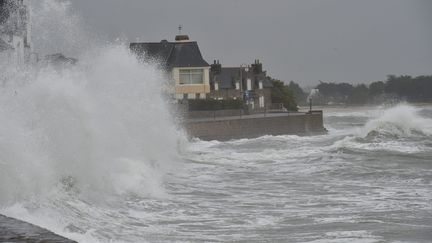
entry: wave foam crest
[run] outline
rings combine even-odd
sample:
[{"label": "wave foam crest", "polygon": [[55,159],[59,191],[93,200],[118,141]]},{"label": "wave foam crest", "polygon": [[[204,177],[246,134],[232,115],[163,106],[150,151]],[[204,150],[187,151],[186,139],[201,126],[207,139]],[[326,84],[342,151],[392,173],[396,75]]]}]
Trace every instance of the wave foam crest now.
[{"label": "wave foam crest", "polygon": [[417,136],[432,136],[432,120],[424,118],[419,115],[419,109],[405,104],[402,104],[395,107],[391,108],[387,110],[378,118],[370,121],[362,128],[361,133],[362,137],[379,137],[381,136],[393,138]]}]

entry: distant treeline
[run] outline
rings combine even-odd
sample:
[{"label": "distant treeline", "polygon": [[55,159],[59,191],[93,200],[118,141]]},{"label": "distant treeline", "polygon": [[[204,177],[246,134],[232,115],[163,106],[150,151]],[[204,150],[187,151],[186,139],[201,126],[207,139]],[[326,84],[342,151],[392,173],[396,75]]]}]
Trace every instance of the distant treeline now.
[{"label": "distant treeline", "polygon": [[[392,75],[388,75],[387,80],[374,82],[368,85],[364,84],[359,84],[355,85],[347,83],[322,82],[314,88],[319,90],[319,93],[313,96],[313,104],[356,104],[360,105],[365,104],[377,104],[385,102],[396,102],[400,101],[419,102],[432,102],[432,76],[419,76],[415,77],[404,75],[400,76]],[[287,110],[297,110],[297,105],[306,105],[309,94],[305,92],[298,84],[292,81],[288,84],[280,80],[269,77],[267,77],[273,84],[271,97],[273,103],[277,103],[282,104]]]},{"label": "distant treeline", "polygon": [[[368,85],[364,84],[359,84],[355,85],[347,83],[322,82],[314,88],[319,90],[319,93],[313,97],[313,104],[373,104],[391,101],[428,102],[432,102],[432,76],[420,76],[414,77],[406,75],[399,76],[393,75],[388,75],[387,80],[374,82]],[[287,85],[282,81],[268,77],[272,82],[273,86],[272,91],[272,103],[282,103],[287,108],[291,110],[296,110],[297,104],[306,105],[308,94],[296,83],[292,81]]]},{"label": "distant treeline", "polygon": [[319,90],[319,96],[315,98],[315,103],[331,104],[332,103],[357,104],[380,103],[387,101],[403,100],[413,102],[432,102],[432,76],[417,76],[419,77],[389,75],[386,81],[380,81],[374,82],[369,85],[362,84],[354,85],[347,83],[336,83],[322,82],[315,88]]}]

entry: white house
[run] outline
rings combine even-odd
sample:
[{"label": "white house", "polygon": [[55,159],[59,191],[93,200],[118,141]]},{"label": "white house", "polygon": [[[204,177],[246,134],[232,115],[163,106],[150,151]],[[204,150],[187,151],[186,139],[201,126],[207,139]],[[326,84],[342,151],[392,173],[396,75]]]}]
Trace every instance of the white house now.
[{"label": "white house", "polygon": [[159,42],[135,43],[131,43],[130,47],[137,55],[146,59],[154,60],[161,65],[164,70],[170,75],[173,82],[169,89],[174,97],[177,99],[205,99],[210,92],[210,87],[209,76],[210,66],[202,57],[200,50],[196,41],[190,41],[188,35],[177,35],[174,43],[166,40]]}]

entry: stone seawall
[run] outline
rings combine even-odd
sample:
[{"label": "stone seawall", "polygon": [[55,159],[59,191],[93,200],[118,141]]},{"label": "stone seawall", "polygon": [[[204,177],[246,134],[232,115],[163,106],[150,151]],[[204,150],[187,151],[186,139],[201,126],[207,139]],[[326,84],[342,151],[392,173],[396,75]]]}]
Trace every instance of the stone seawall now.
[{"label": "stone seawall", "polygon": [[34,225],[18,220],[1,215],[0,216],[0,242],[27,242],[59,243],[76,243],[76,242],[57,235],[49,231]]},{"label": "stone seawall", "polygon": [[252,138],[267,135],[283,135],[287,134],[304,135],[312,135],[325,133],[326,131],[323,125],[323,115],[321,111],[315,111],[311,113],[288,113],[262,114],[243,116],[217,118],[213,119],[190,119],[184,122],[184,127],[190,136],[199,138],[203,140],[224,140],[244,138]]}]

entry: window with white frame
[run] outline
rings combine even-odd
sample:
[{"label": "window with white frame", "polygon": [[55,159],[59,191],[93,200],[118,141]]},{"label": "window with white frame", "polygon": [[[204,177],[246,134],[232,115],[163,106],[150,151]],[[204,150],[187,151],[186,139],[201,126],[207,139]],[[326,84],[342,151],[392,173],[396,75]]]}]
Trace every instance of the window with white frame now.
[{"label": "window with white frame", "polygon": [[252,84],[251,79],[247,79],[247,90],[252,90]]},{"label": "window with white frame", "polygon": [[182,84],[204,84],[204,70],[202,69],[181,69],[180,72],[180,78],[179,83]]},{"label": "window with white frame", "polygon": [[265,106],[265,100],[264,96],[260,96],[259,99],[259,104],[260,108],[264,108]]}]

